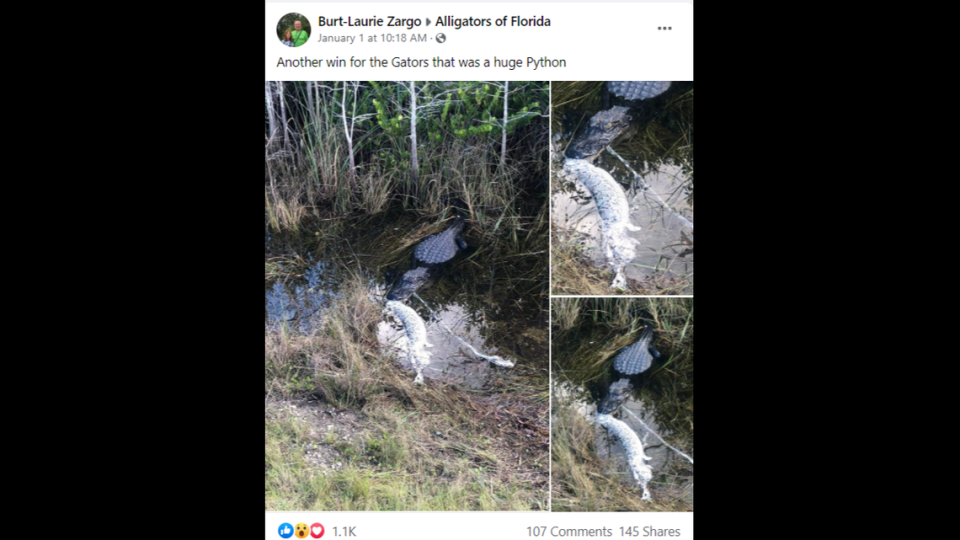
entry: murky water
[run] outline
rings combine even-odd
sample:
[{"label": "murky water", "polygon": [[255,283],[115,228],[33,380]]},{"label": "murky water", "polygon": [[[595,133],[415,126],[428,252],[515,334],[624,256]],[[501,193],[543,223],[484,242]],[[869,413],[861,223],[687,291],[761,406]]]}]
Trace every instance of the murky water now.
[{"label": "murky water", "polygon": [[[693,476],[690,463],[673,452],[647,430],[643,425],[657,433],[664,441],[671,441],[673,433],[659,425],[657,418],[657,412],[653,404],[645,402],[635,391],[612,416],[625,423],[638,434],[646,455],[651,458],[647,463],[655,474],[650,486],[652,491],[661,491],[668,488],[669,495],[693,503]],[[572,408],[589,423],[594,426],[596,454],[606,463],[608,475],[616,476],[627,485],[635,487],[636,483],[627,461],[622,445],[604,428],[596,423],[597,402],[588,391],[569,382],[557,383],[554,392],[557,398],[553,404]]]},{"label": "murky water", "polygon": [[[642,283],[653,280],[661,287],[668,287],[684,294],[693,294],[693,147],[692,82],[675,82],[669,91],[660,97],[640,103],[628,102],[623,104],[631,107],[638,133],[615,144],[613,148],[619,158],[604,150],[593,164],[612,175],[626,190],[631,209],[631,223],[642,230],[627,233],[639,242],[635,258],[625,269],[625,276]],[[558,182],[555,174],[552,189],[552,221],[562,230],[561,241],[585,245],[588,256],[598,265],[607,266],[600,247],[600,218],[595,204],[585,187],[576,182]],[[553,168],[563,167],[562,152],[592,116],[601,110],[600,91],[589,96],[586,109],[571,109],[561,105],[553,110],[560,126],[554,141],[556,152],[560,157]],[[584,88],[602,88],[595,85]]]},{"label": "murky water", "polygon": [[319,327],[322,320],[323,310],[337,297],[334,289],[338,280],[336,273],[330,264],[325,262],[315,262],[306,267],[302,279],[296,279],[286,285],[278,279],[266,291],[266,322],[268,331],[284,324],[289,329],[294,328],[303,334],[308,334]]},{"label": "murky water", "polygon": [[[413,296],[403,302],[418,313],[425,323],[431,356],[423,377],[476,389],[486,387],[492,379],[511,371],[474,356],[457,338],[461,339],[485,355],[497,355],[518,365],[547,365],[547,327],[534,296],[516,295],[509,272],[498,268],[498,254],[492,253],[481,261],[466,261],[482,241],[468,232],[466,241],[475,243],[456,258],[431,282],[417,292],[430,309]],[[266,237],[266,262],[279,267],[278,273],[287,271],[283,265],[297,265],[284,280],[268,281],[265,300],[267,333],[281,326],[305,334],[320,329],[326,307],[338,300],[338,289],[345,276],[359,271],[367,277],[370,299],[383,308],[391,283],[387,276],[407,270],[413,248],[424,235],[417,232],[422,223],[411,216],[382,216],[343,230],[343,237],[333,243],[321,242],[310,232],[287,238]],[[384,353],[413,374],[407,355],[405,330],[391,311],[384,308],[377,329],[377,337]],[[337,257],[343,253],[356,254],[352,264]],[[312,263],[313,253],[328,260]]]},{"label": "murky water", "polygon": [[[499,355],[499,349],[483,337],[482,313],[454,301],[446,304],[438,310],[434,309],[437,319],[417,300],[411,297],[406,304],[418,312],[425,323],[429,342],[434,346],[427,348],[431,355],[431,362],[423,371],[424,377],[442,380],[459,385],[474,388],[482,388],[490,376],[500,369],[485,360],[477,358],[461,344],[459,340],[443,327],[449,328],[458,337],[486,355]],[[407,369],[413,370],[407,358],[407,339],[403,327],[395,317],[386,315],[377,328],[380,343],[394,349],[396,360]],[[504,355],[507,359],[511,359],[510,355]]]},{"label": "murky water", "polygon": [[[608,159],[603,162],[599,159],[597,165],[605,169],[624,185],[631,185],[627,195],[631,208],[631,223],[640,227],[640,231],[628,232],[629,236],[641,241],[636,250],[637,256],[625,268],[625,274],[628,278],[641,281],[656,276],[685,281],[684,292],[693,293],[693,230],[687,222],[693,222],[693,211],[687,201],[685,187],[688,181],[680,166],[668,164],[641,174],[642,184],[634,180],[632,175],[618,160]],[[552,199],[552,218],[555,224],[568,231],[578,233],[576,241],[584,241],[593,262],[602,267],[606,262],[600,246],[601,218],[588,190],[578,182],[567,182],[554,191]],[[619,166],[605,167],[616,162]]]}]

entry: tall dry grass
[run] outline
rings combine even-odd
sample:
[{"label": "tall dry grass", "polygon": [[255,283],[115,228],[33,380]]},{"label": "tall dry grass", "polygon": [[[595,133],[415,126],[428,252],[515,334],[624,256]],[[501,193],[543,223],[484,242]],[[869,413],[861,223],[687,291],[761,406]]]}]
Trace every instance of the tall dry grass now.
[{"label": "tall dry grass", "polygon": [[651,487],[656,502],[647,503],[640,500],[641,491],[623,483],[609,472],[610,467],[599,458],[595,446],[595,429],[576,409],[577,405],[567,393],[555,390],[558,385],[582,390],[588,401],[599,399],[612,382],[623,377],[612,370],[612,362],[619,350],[637,340],[645,325],[653,326],[655,333],[654,343],[661,355],[650,370],[642,375],[635,393],[655,410],[661,433],[669,433],[668,442],[687,451],[693,449],[694,299],[668,298],[554,298],[552,302],[553,318],[552,340],[554,389],[552,419],[553,505],[557,511],[679,511],[693,509],[682,499],[683,483],[692,478],[677,470],[660,471]]},{"label": "tall dry grass", "polygon": [[[267,411],[265,434],[266,509],[277,510],[542,510],[548,509],[548,402],[545,370],[523,365],[501,375],[489,391],[470,391],[431,381],[424,385],[413,384],[412,377],[378,341],[377,330],[383,314],[370,296],[367,279],[360,273],[346,277],[337,297],[324,314],[322,324],[313,334],[303,335],[281,328],[267,335],[265,352]],[[291,412],[292,405],[319,414],[305,417]],[[319,429],[325,422],[335,427],[329,430]],[[303,399],[312,397],[318,400],[312,405]]]}]

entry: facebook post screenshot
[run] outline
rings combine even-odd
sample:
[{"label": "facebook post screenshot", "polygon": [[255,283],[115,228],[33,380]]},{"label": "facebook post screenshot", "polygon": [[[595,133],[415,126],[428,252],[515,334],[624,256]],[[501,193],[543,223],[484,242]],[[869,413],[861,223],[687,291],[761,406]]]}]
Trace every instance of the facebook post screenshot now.
[{"label": "facebook post screenshot", "polygon": [[265,156],[265,538],[423,539],[694,538],[693,302],[694,138],[693,1],[551,2],[330,2],[265,0]]}]

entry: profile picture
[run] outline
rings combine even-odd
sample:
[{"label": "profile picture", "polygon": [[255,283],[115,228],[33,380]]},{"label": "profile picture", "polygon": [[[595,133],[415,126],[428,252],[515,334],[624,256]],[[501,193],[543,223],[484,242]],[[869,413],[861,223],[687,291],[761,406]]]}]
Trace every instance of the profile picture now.
[{"label": "profile picture", "polygon": [[277,25],[277,35],[280,41],[285,45],[291,47],[298,47],[307,42],[310,34],[310,25],[307,18],[301,14],[297,13],[288,13],[281,18]]}]

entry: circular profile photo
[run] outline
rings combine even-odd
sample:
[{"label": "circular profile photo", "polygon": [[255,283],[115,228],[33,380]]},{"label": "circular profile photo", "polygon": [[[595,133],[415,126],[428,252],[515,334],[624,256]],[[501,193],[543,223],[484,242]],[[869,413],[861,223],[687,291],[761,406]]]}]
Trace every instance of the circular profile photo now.
[{"label": "circular profile photo", "polygon": [[281,18],[277,25],[277,35],[280,41],[285,45],[291,47],[298,47],[307,42],[310,34],[310,25],[307,18],[301,14],[297,13],[288,13]]}]

